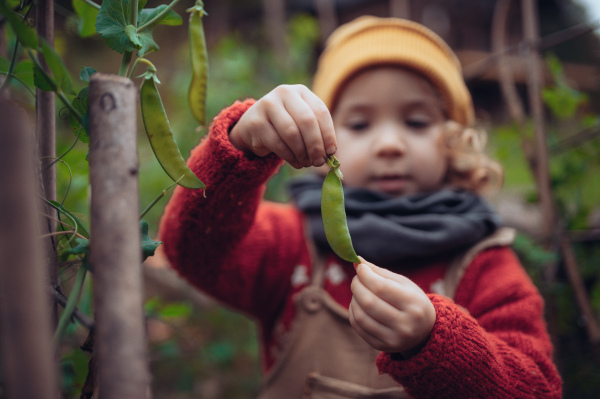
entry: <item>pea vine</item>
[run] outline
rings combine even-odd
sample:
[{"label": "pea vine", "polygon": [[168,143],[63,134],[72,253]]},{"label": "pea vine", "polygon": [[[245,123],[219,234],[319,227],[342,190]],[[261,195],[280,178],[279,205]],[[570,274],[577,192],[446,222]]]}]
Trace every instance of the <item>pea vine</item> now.
[{"label": "pea vine", "polygon": [[[100,5],[91,0],[72,0],[73,7],[79,18],[79,34],[84,37],[100,33],[107,47],[123,55],[117,71],[118,75],[134,79],[136,69],[143,64],[147,70],[138,77],[141,81],[140,100],[143,122],[150,143],[157,160],[173,183],[159,194],[140,214],[142,260],[153,255],[160,242],[152,240],[148,235],[148,223],[141,218],[176,184],[193,189],[206,189],[204,185],[187,166],[178,148],[159,94],[157,70],[153,63],[147,59],[148,55],[160,49],[153,37],[153,30],[158,25],[178,26],[182,24],[182,17],[172,9],[181,0],[175,0],[154,8],[146,8],[147,0],[104,0]],[[33,73],[33,85],[40,90],[53,92],[68,111],[69,126],[76,135],[73,145],[45,168],[59,162],[78,142],[89,143],[89,114],[88,99],[90,78],[96,71],[92,66],[83,67],[79,77],[86,85],[76,93],[71,75],[60,56],[52,46],[36,34],[28,19],[34,4],[23,0],[0,0],[0,12],[16,38],[9,62],[0,62],[0,73],[5,77],[0,87],[0,96],[7,90],[11,95],[20,92],[34,96],[34,89],[28,85],[24,76]],[[53,234],[61,237],[57,240],[59,260],[70,265],[79,264],[74,284],[64,306],[54,336],[54,345],[59,345],[74,314],[78,313],[77,306],[88,269],[87,261],[89,234],[84,224],[60,202],[44,199],[47,204],[57,211],[60,231]],[[190,107],[193,114],[201,125],[205,124],[207,72],[207,60],[202,18],[205,13],[202,0],[196,0],[189,12],[190,57],[193,71],[189,91]],[[38,61],[41,53],[47,68]],[[24,54],[28,59],[22,60]]]}]

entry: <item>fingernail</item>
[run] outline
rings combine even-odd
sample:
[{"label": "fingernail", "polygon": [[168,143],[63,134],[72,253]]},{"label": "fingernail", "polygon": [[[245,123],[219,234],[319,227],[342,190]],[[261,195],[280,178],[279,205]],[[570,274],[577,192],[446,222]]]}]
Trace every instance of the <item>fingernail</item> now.
[{"label": "fingernail", "polygon": [[334,146],[330,146],[326,151],[327,155],[333,155],[336,151],[336,147]]},{"label": "fingernail", "polygon": [[319,158],[313,161],[313,166],[320,166],[324,164],[325,163],[325,159],[322,157]]}]

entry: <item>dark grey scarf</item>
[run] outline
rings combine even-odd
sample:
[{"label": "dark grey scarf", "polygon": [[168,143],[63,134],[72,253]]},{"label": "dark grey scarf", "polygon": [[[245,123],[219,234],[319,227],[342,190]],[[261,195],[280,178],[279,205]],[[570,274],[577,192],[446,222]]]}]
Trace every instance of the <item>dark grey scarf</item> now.
[{"label": "dark grey scarf", "polygon": [[[467,248],[495,231],[501,224],[501,219],[488,202],[474,193],[456,189],[445,189],[437,192],[411,195],[395,198],[382,193],[364,189],[344,187],[345,203],[348,226],[356,253],[377,265],[389,267],[410,259],[434,258],[458,252]],[[320,207],[321,188],[323,181],[322,176],[306,175],[291,181],[289,185],[289,191],[298,208],[307,215],[313,240],[320,250],[328,250],[329,246],[325,236]]]}]

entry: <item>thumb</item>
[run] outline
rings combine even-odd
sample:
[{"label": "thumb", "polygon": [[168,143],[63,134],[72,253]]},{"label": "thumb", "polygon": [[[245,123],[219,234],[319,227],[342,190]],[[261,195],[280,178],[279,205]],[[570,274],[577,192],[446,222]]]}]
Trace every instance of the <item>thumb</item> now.
[{"label": "thumb", "polygon": [[361,261],[361,265],[368,267],[380,276],[398,283],[401,284],[405,284],[411,280],[402,275],[393,272],[385,268],[380,267],[372,263],[367,261],[363,257],[359,256],[358,257]]}]

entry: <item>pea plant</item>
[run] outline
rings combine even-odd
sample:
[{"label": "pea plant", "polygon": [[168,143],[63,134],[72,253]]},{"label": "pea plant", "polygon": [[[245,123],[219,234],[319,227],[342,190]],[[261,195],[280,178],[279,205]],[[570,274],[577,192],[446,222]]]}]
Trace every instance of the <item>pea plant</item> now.
[{"label": "pea plant", "polygon": [[[156,159],[173,183],[159,194],[140,214],[142,260],[153,255],[160,242],[152,240],[148,234],[148,223],[142,218],[176,184],[191,189],[206,189],[205,185],[187,166],[176,141],[158,89],[160,83],[156,66],[148,59],[148,55],[160,49],[153,37],[153,30],[158,25],[178,26],[182,24],[182,18],[173,8],[179,0],[152,8],[146,8],[147,0],[103,0],[100,6],[92,0],[73,0],[74,9],[80,20],[80,33],[87,35],[98,33],[110,49],[122,54],[121,64],[115,67],[115,74],[130,79],[140,79],[139,102],[145,131]],[[91,66],[82,66],[80,77],[86,86],[76,91],[71,75],[57,51],[31,27],[29,16],[35,4],[26,0],[0,0],[0,14],[7,23],[9,37],[14,38],[10,59],[0,61],[0,73],[5,76],[0,87],[0,96],[18,99],[31,94],[36,90],[52,92],[68,111],[69,124],[75,135],[75,140],[69,150],[52,161],[51,165],[60,161],[79,142],[90,143],[89,83],[96,70]],[[78,304],[88,270],[88,249],[90,234],[84,223],[62,203],[48,197],[42,200],[56,211],[60,238],[55,243],[58,260],[69,267],[79,266],[69,295],[61,301],[64,307],[56,326],[53,343],[58,349],[74,316],[91,327],[93,321],[87,320],[85,315],[78,314]],[[188,93],[190,110],[202,127],[206,122],[207,53],[202,18],[206,14],[202,0],[197,0],[189,9],[189,37],[192,72]],[[33,75],[32,85],[27,83],[26,75]],[[143,66],[145,71],[136,77]],[[38,125],[46,122],[38,120]],[[84,388],[93,391],[89,386]]]}]

